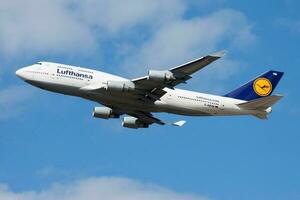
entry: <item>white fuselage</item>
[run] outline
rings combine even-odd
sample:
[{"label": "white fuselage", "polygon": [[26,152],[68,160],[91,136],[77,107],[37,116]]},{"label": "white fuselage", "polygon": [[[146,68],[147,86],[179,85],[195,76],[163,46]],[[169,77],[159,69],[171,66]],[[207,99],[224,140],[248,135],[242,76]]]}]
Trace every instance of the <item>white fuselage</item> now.
[{"label": "white fuselage", "polygon": [[136,95],[129,92],[112,92],[104,90],[98,91],[94,93],[83,90],[80,89],[89,85],[102,83],[105,84],[109,81],[129,81],[129,80],[118,76],[90,69],[78,67],[55,63],[41,62],[31,66],[22,68],[15,73],[27,82],[37,87],[54,92],[80,97],[97,102],[109,107],[121,110],[136,110],[148,112],[165,112],[183,115],[200,116],[213,116],[236,115],[244,115],[255,114],[256,111],[242,109],[236,105],[245,101],[241,100],[195,92],[179,89],[163,88],[167,92],[158,100],[154,101],[144,101],[139,99]]}]

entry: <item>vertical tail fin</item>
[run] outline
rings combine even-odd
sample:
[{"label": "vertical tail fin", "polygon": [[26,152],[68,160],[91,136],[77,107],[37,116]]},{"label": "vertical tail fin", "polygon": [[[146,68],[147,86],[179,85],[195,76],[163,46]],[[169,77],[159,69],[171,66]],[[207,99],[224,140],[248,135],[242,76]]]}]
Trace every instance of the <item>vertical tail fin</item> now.
[{"label": "vertical tail fin", "polygon": [[223,96],[249,101],[263,97],[270,96],[275,89],[277,85],[284,73],[283,72],[275,71],[271,70],[259,76],[247,83],[229,93]]}]

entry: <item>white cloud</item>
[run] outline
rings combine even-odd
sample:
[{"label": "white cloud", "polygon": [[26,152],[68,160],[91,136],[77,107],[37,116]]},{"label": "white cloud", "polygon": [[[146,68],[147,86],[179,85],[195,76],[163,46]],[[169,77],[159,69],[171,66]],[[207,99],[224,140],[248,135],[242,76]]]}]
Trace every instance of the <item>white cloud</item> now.
[{"label": "white cloud", "polygon": [[170,20],[183,12],[185,6],[178,0],[170,0],[156,1],[146,0],[142,1],[136,0],[127,0],[123,1],[111,0],[90,0],[84,1],[64,0],[52,0],[54,1],[42,0],[39,1],[33,0],[24,1],[12,0],[1,1],[0,12],[0,41],[1,43],[0,52],[6,56],[27,55],[38,55],[51,53],[57,55],[89,55],[96,50],[100,46],[99,42],[104,38],[110,37],[116,33],[118,33],[124,29],[128,30],[134,26],[141,24],[160,24],[156,22],[164,22]]},{"label": "white cloud", "polygon": [[11,117],[16,116],[21,112],[25,110],[26,110],[26,104],[23,103],[32,98],[33,94],[33,91],[27,87],[25,86],[21,86],[13,85],[1,90],[0,91],[0,111],[1,109],[0,116],[0,120],[7,119]]},{"label": "white cloud", "polygon": [[180,193],[161,187],[149,184],[145,184],[132,180],[124,178],[91,178],[66,184],[55,184],[49,188],[45,189],[41,191],[34,191],[14,192],[9,189],[6,185],[0,185],[0,199],[3,200],[54,200],[98,200],[102,199],[109,200],[169,200],[207,200],[207,198],[195,195],[190,194]]},{"label": "white cloud", "polygon": [[131,28],[136,25],[143,24],[151,24],[156,25],[164,23],[177,17],[183,13],[185,6],[180,0],[162,0],[158,1],[148,0],[125,0],[121,1],[117,0],[89,0],[85,1],[74,1],[74,5],[75,10],[82,19],[88,24],[93,27],[97,27],[106,32],[108,32],[111,34],[119,31],[123,29],[127,30]]},{"label": "white cloud", "polygon": [[[136,48],[129,53],[129,57],[125,61],[125,68],[135,72],[141,73],[150,67],[155,68],[165,69],[174,65],[183,63],[195,58],[211,53],[224,43],[229,47],[235,48],[244,47],[254,42],[256,37],[251,31],[251,26],[245,16],[241,12],[233,10],[221,10],[207,16],[201,17],[196,17],[189,19],[185,19],[181,16],[170,23],[165,24],[160,27],[149,40],[136,47]],[[223,76],[231,75],[231,73],[223,73]],[[235,63],[233,60],[231,63]]]},{"label": "white cloud", "polygon": [[[9,1],[1,1],[0,12],[0,32],[1,52],[9,55],[14,54],[30,52],[34,55],[44,53],[69,54],[76,53],[80,54],[95,50],[99,45],[100,39],[114,37],[122,38],[130,32],[133,27],[141,26],[146,29],[140,29],[140,35],[144,31],[149,31],[149,27],[152,27],[152,31],[154,43],[152,49],[156,46],[155,41],[169,44],[172,40],[176,48],[182,49],[180,53],[182,52],[193,43],[194,49],[198,44],[206,46],[213,45],[218,36],[231,35],[235,35],[231,39],[244,43],[254,38],[249,25],[245,16],[240,12],[233,10],[225,10],[214,13],[206,17],[195,17],[191,19],[184,19],[184,15],[189,4],[179,0],[164,0],[160,1],[146,0],[126,0],[122,1],[114,0],[89,0],[85,1],[65,0],[55,0],[51,1],[43,0],[37,1],[33,0],[23,1],[11,0]],[[152,41],[148,41],[142,46],[149,46]],[[162,46],[166,49],[171,47]]]},{"label": "white cloud", "polygon": [[4,55],[17,55],[30,52],[30,55],[39,55],[43,53],[55,52],[56,54],[67,53],[71,54],[75,52],[85,53],[85,51],[94,47],[95,41],[91,32],[86,26],[75,19],[72,15],[72,13],[62,1],[56,0],[52,1],[42,0],[40,1],[31,0],[27,1],[1,1],[0,12],[0,34],[1,50]]}]

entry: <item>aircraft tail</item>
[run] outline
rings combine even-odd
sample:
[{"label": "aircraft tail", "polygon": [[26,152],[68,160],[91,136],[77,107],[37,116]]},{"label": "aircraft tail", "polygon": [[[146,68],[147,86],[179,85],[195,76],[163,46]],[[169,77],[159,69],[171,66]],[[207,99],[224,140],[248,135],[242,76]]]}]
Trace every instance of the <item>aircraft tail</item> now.
[{"label": "aircraft tail", "polygon": [[271,70],[259,76],[247,83],[229,93],[223,96],[227,97],[244,100],[246,101],[250,101],[252,100],[270,96],[275,89],[278,83],[282,77],[284,73],[282,72]]}]

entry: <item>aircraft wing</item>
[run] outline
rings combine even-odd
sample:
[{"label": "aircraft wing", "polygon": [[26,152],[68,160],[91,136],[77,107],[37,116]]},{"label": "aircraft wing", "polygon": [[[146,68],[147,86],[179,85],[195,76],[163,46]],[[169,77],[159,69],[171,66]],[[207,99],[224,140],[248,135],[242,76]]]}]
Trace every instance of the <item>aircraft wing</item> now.
[{"label": "aircraft wing", "polygon": [[[156,100],[165,94],[165,90],[161,90],[166,87],[172,88],[177,85],[181,83],[186,83],[186,81],[190,79],[192,74],[203,68],[218,59],[225,55],[225,51],[221,51],[216,53],[202,57],[187,63],[178,66],[166,71],[153,71],[154,77],[155,78],[151,78],[150,71],[148,75],[140,78],[134,79],[131,81],[134,83],[137,90],[146,97]],[[160,79],[163,75],[166,79],[164,81],[155,79],[156,75]]]},{"label": "aircraft wing", "polygon": [[155,117],[150,113],[137,111],[130,111],[125,113],[127,114],[134,117],[138,119],[139,122],[145,124],[150,125],[155,123],[161,125],[166,125],[166,124],[175,126],[179,126],[179,127],[183,126],[186,122],[187,121],[182,120],[175,122],[171,123],[169,122],[165,122]]}]

